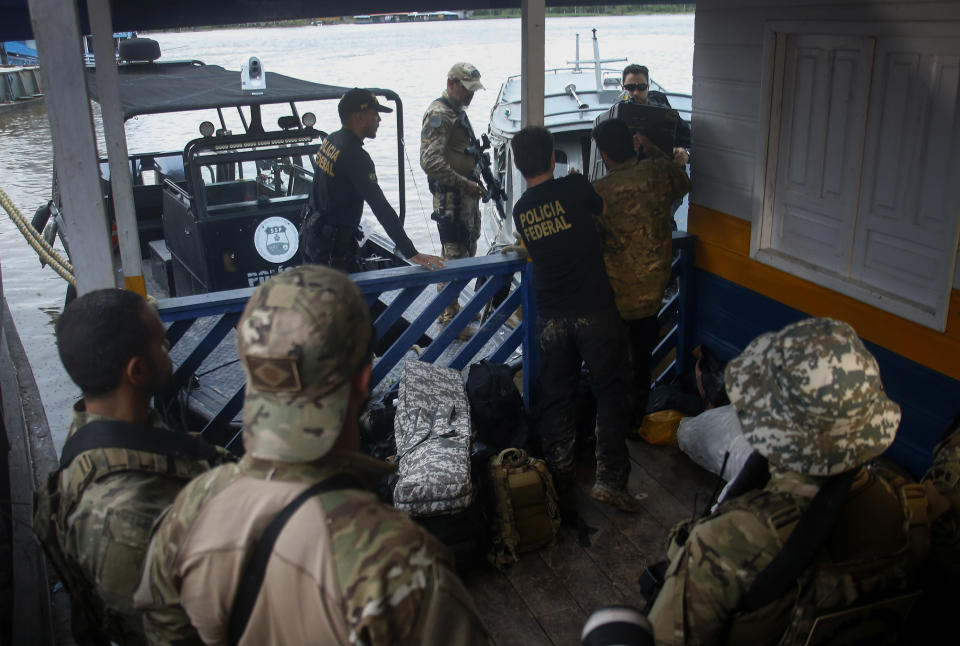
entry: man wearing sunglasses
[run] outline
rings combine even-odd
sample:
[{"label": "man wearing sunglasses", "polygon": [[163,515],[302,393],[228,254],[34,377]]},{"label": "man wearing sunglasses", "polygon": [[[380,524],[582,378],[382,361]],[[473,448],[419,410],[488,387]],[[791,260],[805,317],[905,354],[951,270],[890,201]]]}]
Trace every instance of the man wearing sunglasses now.
[{"label": "man wearing sunglasses", "polygon": [[[649,73],[647,66],[632,64],[624,68],[622,75],[622,86],[627,96],[627,100],[637,103],[667,108],[672,108],[665,94],[655,90],[650,90]],[[691,141],[691,133],[690,124],[683,119],[679,119],[677,128],[674,152],[674,161],[680,165],[686,165],[689,161],[689,148]]]}]

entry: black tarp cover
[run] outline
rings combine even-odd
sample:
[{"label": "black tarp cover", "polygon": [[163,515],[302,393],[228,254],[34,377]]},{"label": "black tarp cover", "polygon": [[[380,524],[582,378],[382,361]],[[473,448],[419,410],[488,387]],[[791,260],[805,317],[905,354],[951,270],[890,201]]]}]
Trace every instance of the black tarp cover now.
[{"label": "black tarp cover", "polygon": [[[312,100],[339,99],[349,88],[314,83],[271,72],[265,72],[266,88],[261,95],[241,90],[240,72],[226,70],[221,66],[185,63],[141,63],[118,66],[118,82],[124,121],[136,115],[176,112],[209,108],[273,104]],[[92,98],[98,100],[96,77],[93,69],[87,69],[88,88]]]}]

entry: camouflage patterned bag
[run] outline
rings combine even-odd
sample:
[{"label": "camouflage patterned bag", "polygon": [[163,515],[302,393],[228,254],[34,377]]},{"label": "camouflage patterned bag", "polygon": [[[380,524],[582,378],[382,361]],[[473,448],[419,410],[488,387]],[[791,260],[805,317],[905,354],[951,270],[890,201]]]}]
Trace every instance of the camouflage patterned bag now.
[{"label": "camouflage patterned bag", "polygon": [[461,374],[455,370],[411,359],[406,362],[400,382],[395,425],[397,452],[398,478],[394,493],[394,506],[414,516],[425,516],[455,512],[467,508],[474,498],[470,474],[470,458],[471,430],[469,406]]},{"label": "camouflage patterned bag", "polygon": [[489,468],[495,508],[491,524],[492,546],[487,558],[494,566],[502,568],[518,561],[518,554],[552,544],[560,526],[558,501],[551,476],[544,461],[529,457],[523,449],[509,448],[491,460]]}]

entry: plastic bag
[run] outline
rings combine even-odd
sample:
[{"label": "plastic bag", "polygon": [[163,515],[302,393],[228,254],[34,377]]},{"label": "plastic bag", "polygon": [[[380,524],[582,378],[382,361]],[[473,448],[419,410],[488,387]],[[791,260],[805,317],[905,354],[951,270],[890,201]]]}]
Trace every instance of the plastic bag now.
[{"label": "plastic bag", "polygon": [[[732,405],[728,405],[708,410],[695,417],[689,417],[681,420],[677,435],[680,448],[697,464],[728,481],[736,477],[746,460],[754,449],[744,438],[736,411]],[[729,452],[727,463],[721,474],[725,455]]]}]

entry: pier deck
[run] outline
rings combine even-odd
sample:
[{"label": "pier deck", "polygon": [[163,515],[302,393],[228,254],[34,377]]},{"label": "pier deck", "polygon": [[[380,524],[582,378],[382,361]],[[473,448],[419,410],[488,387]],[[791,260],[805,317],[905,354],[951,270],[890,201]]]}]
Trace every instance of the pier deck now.
[{"label": "pier deck", "polygon": [[596,609],[611,604],[631,605],[641,609],[645,607],[637,580],[647,566],[665,559],[665,542],[671,526],[704,509],[718,479],[695,464],[675,446],[652,446],[638,439],[628,441],[632,466],[630,486],[633,491],[647,494],[641,513],[628,515],[587,496],[593,473],[583,470],[576,493],[578,510],[588,529],[562,526],[556,546],[522,555],[519,563],[502,572],[492,569],[475,570],[462,576],[472,595],[481,617],[499,645],[535,646],[544,645],[572,646],[579,644],[580,632],[589,614]]}]

